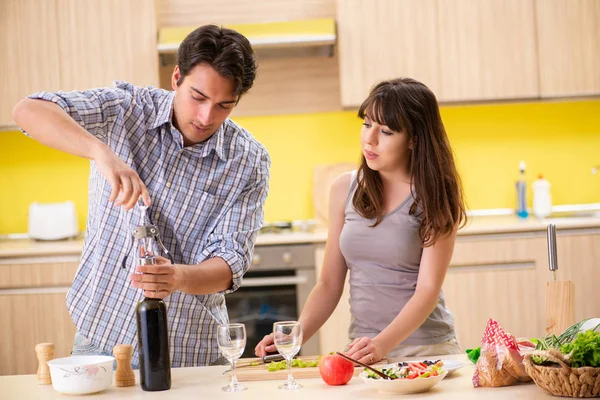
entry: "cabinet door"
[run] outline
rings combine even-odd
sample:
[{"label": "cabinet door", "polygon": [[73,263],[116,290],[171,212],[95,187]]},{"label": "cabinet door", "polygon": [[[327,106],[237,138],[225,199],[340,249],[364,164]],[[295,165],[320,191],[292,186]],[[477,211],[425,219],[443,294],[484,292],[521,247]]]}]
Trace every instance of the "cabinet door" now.
[{"label": "cabinet door", "polygon": [[0,85],[1,89],[0,104],[0,126],[14,125],[11,114],[13,108],[17,102],[31,93],[41,90],[55,91],[60,89],[58,45],[58,28],[56,18],[56,0],[3,0],[0,4],[0,51],[3,59],[0,63]]},{"label": "cabinet door", "polygon": [[484,235],[472,237],[458,237],[451,263],[443,288],[447,304],[455,319],[455,324],[460,344],[463,349],[479,347],[488,318],[496,319],[504,329],[517,337],[536,337],[544,335],[544,288],[546,277],[551,276],[544,274],[547,265],[543,261],[546,255],[546,242],[544,237],[528,237],[529,234],[508,234],[488,239]]},{"label": "cabinet door", "polygon": [[338,0],[337,9],[337,24],[342,105],[348,107],[358,106],[366,97],[371,87],[382,80],[400,77],[410,77],[421,81],[430,87],[435,93],[439,87],[438,72],[439,65],[437,45],[436,9],[434,0],[413,1],[409,0]]},{"label": "cabinet door", "polygon": [[600,279],[600,229],[595,228],[590,232],[573,233],[557,231],[557,255],[558,263],[557,280],[569,280],[573,282],[575,293],[575,321],[579,321],[585,318],[595,318],[600,317],[600,303],[597,292]]},{"label": "cabinet door", "polygon": [[117,0],[58,0],[58,13],[61,72],[61,89],[66,90],[80,90],[95,87],[112,86],[113,80],[123,80],[139,86],[153,85],[158,87],[158,56],[156,48],[156,40],[157,34],[154,1],[142,0],[121,1]]},{"label": "cabinet door", "polygon": [[[37,343],[49,342],[55,344],[55,358],[66,357],[70,355],[76,328],[69,314],[65,303],[66,289],[47,289],[15,290],[10,294],[0,294],[0,355],[0,375],[25,374],[36,374],[38,363],[34,348]],[[6,293],[5,289],[0,293]]]},{"label": "cabinet door", "polygon": [[541,93],[542,97],[570,96],[600,94],[600,2],[596,0],[536,0],[537,34],[538,38],[539,66]]},{"label": "cabinet door", "polygon": [[441,78],[441,86],[437,97],[442,101],[458,101],[539,97],[533,0],[438,0],[438,43],[440,54],[439,70]]}]

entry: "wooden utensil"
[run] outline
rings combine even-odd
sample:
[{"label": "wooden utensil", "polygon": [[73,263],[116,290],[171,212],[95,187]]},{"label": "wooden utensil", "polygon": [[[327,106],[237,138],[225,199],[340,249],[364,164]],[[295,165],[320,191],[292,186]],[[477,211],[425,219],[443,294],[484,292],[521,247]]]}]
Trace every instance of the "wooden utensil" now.
[{"label": "wooden utensil", "polygon": [[37,372],[37,384],[52,384],[49,368],[47,362],[53,359],[54,355],[55,347],[53,343],[40,343],[35,346],[35,350],[38,361],[39,362]]},{"label": "wooden utensil", "polygon": [[575,301],[574,303],[575,290],[573,282],[569,281],[556,281],[556,271],[558,270],[556,236],[556,229],[554,224],[549,224],[547,231],[548,245],[549,267],[553,274],[553,280],[546,283],[546,333],[559,335],[566,329],[574,324],[575,320]]},{"label": "wooden utensil", "polygon": [[345,355],[339,352],[336,352],[336,354],[352,362],[368,369],[375,373],[377,375],[384,379],[389,380],[395,379],[370,366],[352,358]]},{"label": "wooden utensil", "polygon": [[115,345],[113,349],[113,353],[117,362],[117,369],[115,373],[115,386],[120,387],[124,387],[135,386],[135,376],[131,365],[131,361],[133,353],[133,346],[126,344]]}]

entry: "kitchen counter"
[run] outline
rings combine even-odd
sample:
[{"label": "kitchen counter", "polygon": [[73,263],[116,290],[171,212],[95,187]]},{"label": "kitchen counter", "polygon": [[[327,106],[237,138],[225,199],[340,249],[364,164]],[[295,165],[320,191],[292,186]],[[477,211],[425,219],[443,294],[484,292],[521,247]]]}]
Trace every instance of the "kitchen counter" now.
[{"label": "kitchen counter", "polygon": [[459,230],[458,235],[501,234],[501,233],[526,232],[545,231],[550,223],[554,223],[558,231],[565,229],[573,229],[600,228],[600,216],[561,218],[555,218],[541,219],[531,216],[525,220],[512,215],[504,216],[479,216],[469,217],[466,226]]},{"label": "kitchen counter", "polygon": [[[360,377],[354,377],[346,386],[328,386],[320,379],[302,379],[298,381],[305,387],[295,392],[289,392],[278,389],[279,381],[263,381],[243,382],[249,389],[238,393],[225,393],[220,389],[228,383],[229,376],[224,374],[225,366],[178,368],[172,369],[172,387],[170,391],[156,392],[144,392],[139,385],[139,378],[136,370],[137,386],[124,388],[111,387],[105,391],[93,396],[94,399],[151,399],[172,400],[195,399],[254,399],[258,400],[269,399],[296,399],[305,398],[334,400],[341,399],[390,399],[390,395],[378,393],[365,385]],[[464,354],[441,357],[465,362],[465,366],[427,392],[398,398],[458,399],[463,400],[484,398],[489,400],[500,399],[556,399],[556,397],[546,394],[533,383],[497,388],[473,388],[471,379],[474,371],[474,366]],[[5,399],[25,400],[34,399],[38,400],[55,399],[89,399],[89,396],[70,396],[62,395],[54,391],[51,385],[36,385],[36,375],[22,375],[18,376],[0,376],[0,398]]]},{"label": "kitchen counter", "polygon": [[[467,225],[458,232],[459,236],[494,234],[521,232],[534,232],[545,231],[549,223],[554,223],[559,231],[565,229],[575,229],[600,228],[600,217],[579,217],[569,218],[539,219],[532,217],[523,220],[513,216],[475,216],[468,219]],[[11,239],[9,240],[0,240],[0,258],[72,255],[80,255],[84,240],[78,239],[45,242],[26,239]],[[322,243],[326,241],[327,235],[326,229],[321,229],[314,232],[270,233],[258,234],[256,246],[271,245],[280,245],[300,243]]]}]

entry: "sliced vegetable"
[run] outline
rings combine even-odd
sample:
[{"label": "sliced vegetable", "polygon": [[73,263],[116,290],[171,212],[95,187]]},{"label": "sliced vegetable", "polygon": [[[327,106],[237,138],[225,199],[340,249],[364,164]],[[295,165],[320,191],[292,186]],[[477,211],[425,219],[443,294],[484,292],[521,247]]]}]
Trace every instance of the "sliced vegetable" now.
[{"label": "sliced vegetable", "polygon": [[[381,372],[395,379],[416,379],[427,378],[433,376],[437,376],[443,372],[443,363],[440,359],[434,362],[401,362],[392,367],[377,369]],[[380,379],[382,378],[370,370],[366,369],[365,370],[369,379]]]}]

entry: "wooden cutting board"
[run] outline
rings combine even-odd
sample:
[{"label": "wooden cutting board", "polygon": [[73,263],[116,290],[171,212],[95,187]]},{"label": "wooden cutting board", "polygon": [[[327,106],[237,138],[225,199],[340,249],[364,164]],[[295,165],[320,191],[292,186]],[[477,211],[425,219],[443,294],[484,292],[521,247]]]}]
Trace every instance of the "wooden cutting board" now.
[{"label": "wooden cutting board", "polygon": [[330,187],[334,180],[343,173],[357,169],[357,163],[336,163],[338,164],[318,165],[315,166],[313,172],[313,203],[315,211],[315,219],[317,222],[318,227],[326,228],[328,225],[329,199]]},{"label": "wooden cutting board", "polygon": [[[257,366],[252,366],[240,367],[236,370],[236,374],[238,381],[256,381],[279,380],[283,381],[287,379],[288,369],[269,372],[265,363]],[[310,367],[302,368],[294,367],[292,370],[293,379],[303,379],[320,378],[319,367]],[[302,356],[298,358],[307,361],[317,360],[319,356]],[[356,376],[362,372],[365,368],[358,366],[360,367],[355,367],[354,376]],[[244,359],[240,361],[240,365],[253,361],[257,361],[259,359]],[[383,360],[381,362],[375,365],[376,368],[387,363]]]}]

